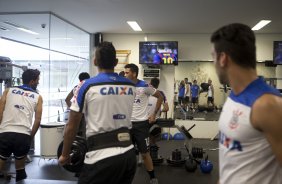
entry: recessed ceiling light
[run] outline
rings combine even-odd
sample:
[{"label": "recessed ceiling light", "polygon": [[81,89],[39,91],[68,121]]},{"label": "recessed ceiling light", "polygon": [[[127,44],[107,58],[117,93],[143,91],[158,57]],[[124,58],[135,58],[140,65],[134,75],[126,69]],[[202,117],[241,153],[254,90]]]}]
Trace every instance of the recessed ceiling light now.
[{"label": "recessed ceiling light", "polygon": [[[53,37],[55,38],[51,37],[50,40],[70,40],[74,39],[70,37]],[[38,37],[35,39],[42,40],[49,40],[49,38],[42,38]]]},{"label": "recessed ceiling light", "polygon": [[32,30],[18,24],[8,21],[4,21],[2,22],[17,29],[31,34],[38,35],[39,35],[39,33],[32,31]]},{"label": "recessed ceiling light", "polygon": [[252,29],[254,31],[259,30],[271,22],[271,20],[262,20],[256,24]]},{"label": "recessed ceiling light", "polygon": [[127,21],[127,22],[134,31],[142,31],[141,27],[140,27],[136,21]]}]

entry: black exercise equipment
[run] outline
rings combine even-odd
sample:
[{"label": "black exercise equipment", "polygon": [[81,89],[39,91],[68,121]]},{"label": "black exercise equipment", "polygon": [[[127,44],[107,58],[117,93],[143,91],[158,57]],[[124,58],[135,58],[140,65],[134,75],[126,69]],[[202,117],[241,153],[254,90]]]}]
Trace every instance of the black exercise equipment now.
[{"label": "black exercise equipment", "polygon": [[194,158],[203,158],[203,154],[204,154],[203,148],[196,147],[192,147],[192,151],[191,151]]},{"label": "black exercise equipment", "polygon": [[150,153],[152,160],[152,161],[154,165],[158,165],[162,163],[163,163],[163,161],[164,159],[159,155],[158,154],[159,147],[156,145],[150,145]]},{"label": "black exercise equipment", "polygon": [[197,169],[197,162],[193,159],[191,153],[188,157],[188,159],[186,159],[185,164],[185,168],[187,172],[195,172]]},{"label": "black exercise equipment", "polygon": [[200,91],[203,92],[207,92],[209,88],[210,85],[207,83],[201,83],[200,85],[202,90]]},{"label": "black exercise equipment", "polygon": [[161,127],[159,125],[155,124],[154,125],[153,124],[149,130],[149,134],[154,137],[157,137],[161,135]]},{"label": "black exercise equipment", "polygon": [[187,172],[195,172],[197,168],[197,165],[200,164],[200,161],[194,158],[192,154],[190,154],[189,150],[185,144],[186,151],[187,149],[188,157],[185,162],[185,168]]},{"label": "black exercise equipment", "polygon": [[[75,139],[72,144],[71,149],[70,155],[71,157],[71,163],[63,166],[65,169],[71,172],[79,173],[81,170],[84,163],[84,158],[87,151],[87,144],[85,139],[79,136],[76,136]],[[61,156],[63,147],[63,141],[62,141],[59,146],[57,152],[58,159]]]},{"label": "black exercise equipment", "polygon": [[177,150],[179,149],[174,149],[176,150],[172,151],[172,155],[168,158],[167,159],[167,163],[171,166],[182,166],[185,162],[185,158],[184,160],[181,156],[181,151]]},{"label": "black exercise equipment", "polygon": [[159,118],[157,119],[155,124],[160,126],[161,127],[173,127],[175,124],[175,120],[171,118],[166,119],[162,118]]},{"label": "black exercise equipment", "polygon": [[215,108],[214,106],[207,106],[199,105],[198,108],[198,112],[206,112],[204,111],[208,112],[212,112],[216,109]]},{"label": "black exercise equipment", "polygon": [[189,139],[192,139],[193,138],[191,134],[190,135],[189,131],[196,126],[195,124],[193,125],[188,129],[187,129],[183,126],[180,127],[181,132],[185,134],[184,135]]}]

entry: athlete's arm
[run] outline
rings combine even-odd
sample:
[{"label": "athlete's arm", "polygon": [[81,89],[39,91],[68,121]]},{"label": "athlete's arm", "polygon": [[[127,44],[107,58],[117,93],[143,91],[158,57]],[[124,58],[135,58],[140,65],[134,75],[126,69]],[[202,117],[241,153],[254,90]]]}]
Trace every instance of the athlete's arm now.
[{"label": "athlete's arm", "polygon": [[79,126],[79,124],[83,115],[81,112],[76,112],[72,110],[70,111],[69,120],[65,129],[64,136],[63,147],[62,154],[59,159],[59,163],[62,165],[64,165],[70,162],[70,156],[71,146],[75,138],[77,130]]},{"label": "athlete's arm", "polygon": [[261,97],[254,103],[252,112],[251,117],[251,122],[254,127],[263,132],[263,133],[270,144],[272,148],[273,152],[281,166],[282,166],[282,121],[281,123],[282,117],[282,98],[280,97],[269,94],[266,94]]},{"label": "athlete's arm", "polygon": [[163,97],[159,91],[157,89],[156,91],[152,96],[156,97],[157,99],[156,107],[155,108],[154,112],[149,118],[149,122],[151,123],[156,121],[156,116],[158,112],[161,107],[163,101]]},{"label": "athlete's arm", "polygon": [[169,111],[169,107],[167,102],[165,102],[164,104],[163,102],[163,107],[162,112],[166,112]]},{"label": "athlete's arm", "polygon": [[33,138],[38,130],[38,129],[40,125],[42,114],[42,110],[43,100],[41,95],[39,95],[38,102],[36,108],[35,115],[35,119],[32,127],[31,134],[31,138]]},{"label": "athlete's arm", "polygon": [[65,101],[67,105],[69,109],[71,105],[71,100],[73,97],[73,90],[71,90],[67,96],[65,100]]},{"label": "athlete's arm", "polygon": [[7,94],[9,90],[9,88],[7,88],[3,93],[2,97],[0,99],[0,124],[1,124],[3,116],[3,114],[5,107],[6,102]]},{"label": "athlete's arm", "polygon": [[162,108],[161,112],[165,112],[169,111],[169,108],[166,96],[165,96],[164,92],[159,90],[159,91],[163,97],[163,101],[162,106],[163,104],[163,110]]}]

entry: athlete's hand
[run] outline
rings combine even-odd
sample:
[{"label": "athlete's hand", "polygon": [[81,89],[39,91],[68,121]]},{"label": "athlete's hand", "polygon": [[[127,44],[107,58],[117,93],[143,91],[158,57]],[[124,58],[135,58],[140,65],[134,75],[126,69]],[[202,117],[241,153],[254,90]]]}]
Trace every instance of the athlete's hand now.
[{"label": "athlete's hand", "polygon": [[60,156],[58,161],[61,166],[62,164],[62,166],[70,163],[71,162],[71,158],[70,155],[66,156],[60,155],[62,156]]},{"label": "athlete's hand", "polygon": [[148,120],[149,118],[149,122],[150,124],[156,122],[156,115],[152,114],[154,115],[149,116]]}]

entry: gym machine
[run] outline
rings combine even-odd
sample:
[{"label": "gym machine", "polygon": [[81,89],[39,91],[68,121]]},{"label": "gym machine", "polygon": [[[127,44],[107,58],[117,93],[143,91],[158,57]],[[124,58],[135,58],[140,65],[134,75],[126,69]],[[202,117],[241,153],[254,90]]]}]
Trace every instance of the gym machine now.
[{"label": "gym machine", "polygon": [[21,66],[14,64],[13,63],[11,59],[7,57],[1,56],[0,57],[0,97],[5,89],[6,88],[13,86],[13,67],[21,68],[23,71],[27,70],[27,66]]}]

